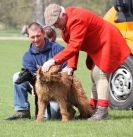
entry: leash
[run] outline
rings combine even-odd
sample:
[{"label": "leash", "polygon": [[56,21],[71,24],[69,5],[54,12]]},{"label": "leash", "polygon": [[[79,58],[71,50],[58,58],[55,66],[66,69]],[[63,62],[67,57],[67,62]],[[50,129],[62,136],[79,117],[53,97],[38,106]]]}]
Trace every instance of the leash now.
[{"label": "leash", "polygon": [[47,106],[47,111],[48,119],[51,119],[51,112],[50,101]]}]

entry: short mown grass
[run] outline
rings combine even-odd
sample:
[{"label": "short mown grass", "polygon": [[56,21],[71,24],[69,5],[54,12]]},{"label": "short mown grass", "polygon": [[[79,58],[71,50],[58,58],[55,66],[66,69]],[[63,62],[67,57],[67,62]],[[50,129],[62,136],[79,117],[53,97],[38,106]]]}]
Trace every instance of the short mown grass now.
[{"label": "short mown grass", "polygon": [[0,30],[0,37],[3,37],[8,36],[6,37],[11,36],[11,37],[16,36],[21,36],[22,34],[21,35],[21,30],[17,29],[19,30],[13,29],[5,29],[7,30],[4,29],[2,30]]},{"label": "short mown grass", "polygon": [[[109,109],[109,113],[110,117],[108,120],[103,121],[99,121],[75,120],[65,123],[62,122],[57,120],[51,120],[41,123],[36,123],[34,120],[34,101],[33,97],[29,96],[29,99],[31,103],[31,107],[32,119],[30,120],[25,120],[9,121],[5,120],[6,118],[14,113],[13,100],[13,95],[12,76],[16,71],[20,71],[21,67],[21,59],[23,54],[28,48],[28,41],[8,40],[1,40],[0,43],[0,137],[56,137],[132,137],[133,135],[133,114],[132,110],[115,110]],[[82,83],[88,97],[89,99],[90,91],[91,91],[90,72],[86,69],[85,62],[85,54],[81,52],[80,56],[78,69],[76,72],[77,77],[81,78]]]}]

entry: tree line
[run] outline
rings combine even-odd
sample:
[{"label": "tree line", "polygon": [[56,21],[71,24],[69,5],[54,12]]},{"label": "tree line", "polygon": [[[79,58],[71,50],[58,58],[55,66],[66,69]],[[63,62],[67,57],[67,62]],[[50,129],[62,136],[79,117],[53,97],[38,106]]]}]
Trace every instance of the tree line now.
[{"label": "tree line", "polygon": [[33,21],[36,21],[41,24],[44,25],[44,21],[43,14],[46,6],[51,3],[56,3],[61,5],[65,7],[72,6],[81,7],[92,10],[93,11],[102,16],[106,13],[106,12],[113,4],[113,0],[66,0],[68,1],[64,0],[0,0],[0,24],[7,28],[11,27],[12,28],[19,28],[23,26],[25,24],[27,24]]}]

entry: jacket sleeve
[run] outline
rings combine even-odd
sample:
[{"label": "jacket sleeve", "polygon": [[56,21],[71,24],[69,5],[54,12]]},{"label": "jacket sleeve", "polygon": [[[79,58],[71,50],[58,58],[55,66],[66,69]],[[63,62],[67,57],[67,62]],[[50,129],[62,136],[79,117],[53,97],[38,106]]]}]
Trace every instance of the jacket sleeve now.
[{"label": "jacket sleeve", "polygon": [[30,70],[34,73],[36,73],[36,69],[37,70],[35,62],[33,61],[31,55],[27,52],[26,52],[23,57],[22,62],[23,67]]},{"label": "jacket sleeve", "polygon": [[[52,46],[52,57],[53,57],[64,49],[64,47],[57,43],[55,41]],[[61,64],[61,68],[63,68],[67,66],[67,61],[66,61]]]},{"label": "jacket sleeve", "polygon": [[78,61],[79,53],[80,52],[77,53],[72,57],[68,60],[68,65],[66,65],[70,68],[73,68],[75,71],[77,68]]},{"label": "jacket sleeve", "polygon": [[[67,47],[65,49],[55,56],[54,57],[55,60],[57,64],[61,64],[63,62],[67,60],[69,60],[68,62],[68,66],[69,65],[73,67],[76,67],[77,63],[79,50],[81,49],[81,46],[83,43],[84,38],[86,34],[87,29],[86,28],[83,21],[79,19],[75,18],[77,19],[73,19],[70,24],[70,38],[67,44]],[[70,59],[71,58],[73,59]]]}]

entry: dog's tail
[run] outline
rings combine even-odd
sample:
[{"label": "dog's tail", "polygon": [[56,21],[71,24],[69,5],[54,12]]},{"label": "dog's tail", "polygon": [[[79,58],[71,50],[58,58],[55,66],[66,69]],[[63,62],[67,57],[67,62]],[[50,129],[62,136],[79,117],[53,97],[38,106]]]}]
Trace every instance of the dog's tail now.
[{"label": "dog's tail", "polygon": [[79,111],[80,111],[80,115],[82,118],[86,118],[90,117],[93,113],[93,111],[91,107],[88,102],[88,100],[85,94],[84,90],[80,81],[75,77],[73,79],[72,90],[73,88],[73,93],[75,97],[76,107],[78,107]]}]

